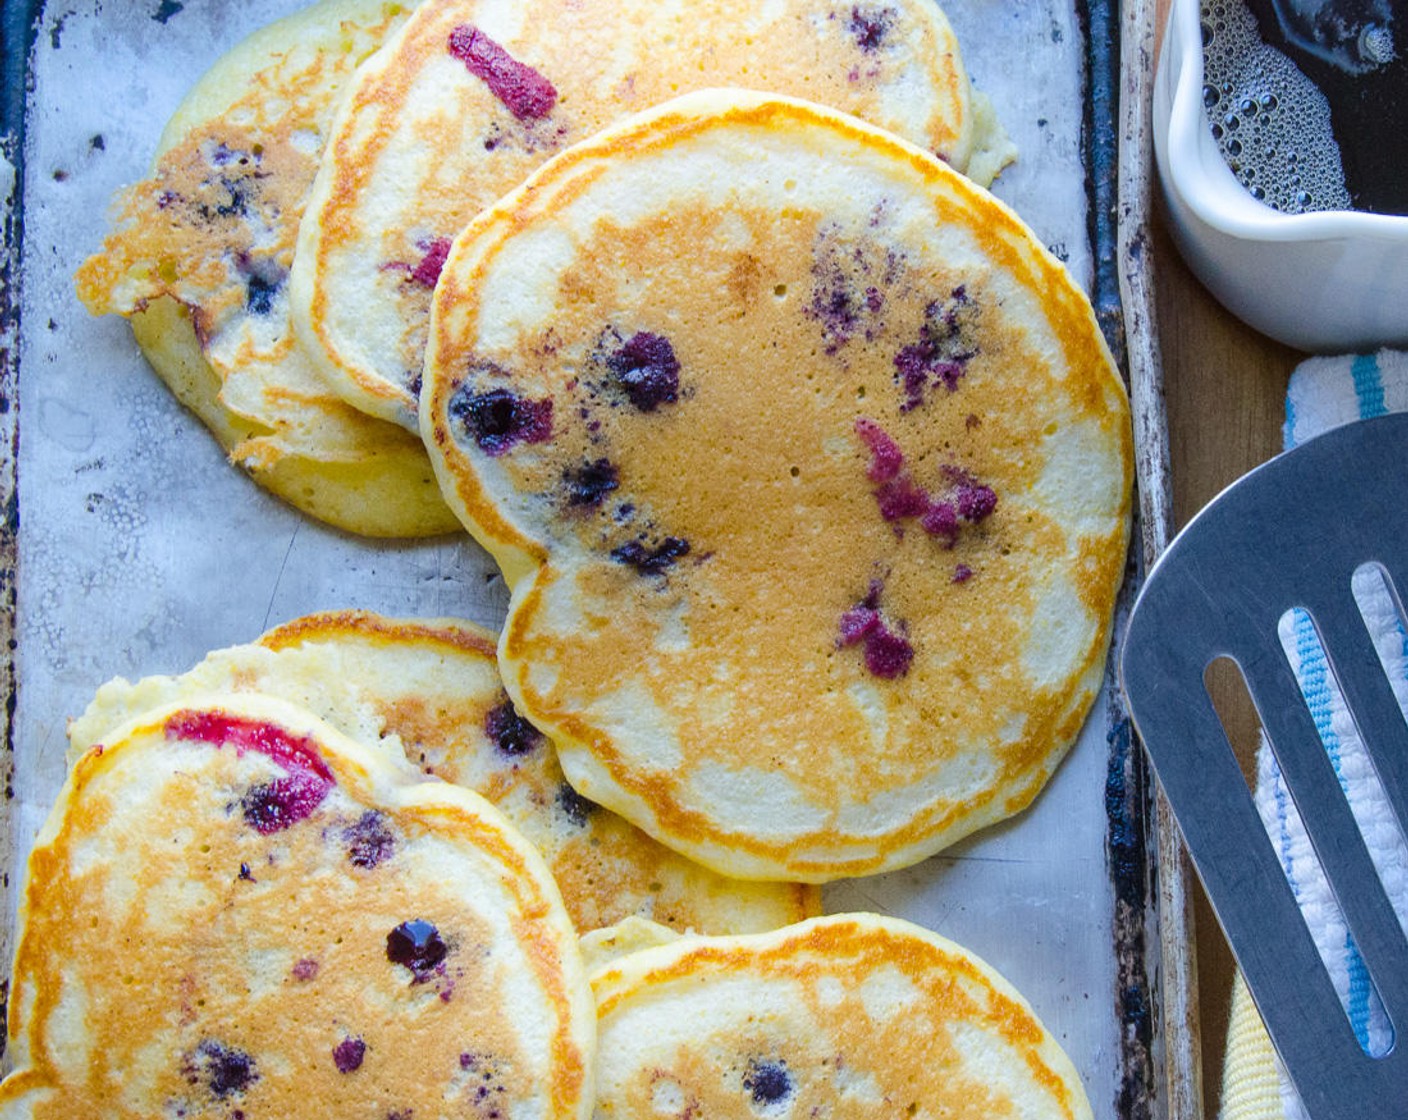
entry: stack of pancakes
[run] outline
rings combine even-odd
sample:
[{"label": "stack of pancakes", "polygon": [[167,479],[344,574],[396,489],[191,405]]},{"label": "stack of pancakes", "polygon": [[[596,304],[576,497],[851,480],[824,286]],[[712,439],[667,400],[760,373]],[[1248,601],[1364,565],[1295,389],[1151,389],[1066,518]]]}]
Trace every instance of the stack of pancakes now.
[{"label": "stack of pancakes", "polygon": [[953,34],[938,7],[922,0],[871,7],[821,0],[580,3],[576,0],[430,0],[417,6],[376,0],[323,0],[240,43],[197,83],[162,134],[152,175],[123,196],[112,236],[78,273],[78,294],[92,311],[131,316],[138,342],[158,373],[255,481],[319,520],[377,538],[444,534],[454,526],[415,435],[414,411],[430,297],[446,247],[465,222],[553,155],[615,120],[694,88],[742,86],[814,98],[893,130],[988,183],[1013,153],[984,99],[970,89]]},{"label": "stack of pancakes", "polygon": [[[928,0],[622,3],[326,0],[252,38],[203,79],[167,129],[152,177],[126,194],[115,233],[78,276],[89,307],[128,315],[153,366],[259,484],[330,524],[368,536],[421,536],[461,525],[495,558],[513,594],[500,635],[452,620],[394,621],[354,611],[297,620],[174,677],[110,683],[72,728],[73,772],[32,858],[9,1024],[16,1070],[0,1087],[0,1116],[294,1115],[444,1116],[849,1115],[1088,1117],[1078,1075],[1021,998],[976,958],[927,931],[869,914],[820,919],[817,883],[904,866],[1030,803],[1075,738],[1099,686],[1127,540],[1132,459],[1126,398],[1085,296],[1018,218],[983,189],[1013,153],[984,100],[970,89],[950,27]],[[141,965],[106,967],[99,945],[142,946]]]}]

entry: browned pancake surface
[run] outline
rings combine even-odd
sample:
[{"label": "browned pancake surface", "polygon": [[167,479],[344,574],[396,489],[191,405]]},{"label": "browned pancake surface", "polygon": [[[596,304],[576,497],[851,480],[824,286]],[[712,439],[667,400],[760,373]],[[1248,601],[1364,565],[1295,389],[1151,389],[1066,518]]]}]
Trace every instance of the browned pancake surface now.
[{"label": "browned pancake surface", "polygon": [[584,1117],[590,1113],[591,1008],[570,923],[540,858],[486,802],[358,746],[296,707],[244,696],[219,705],[167,708],[116,732],[78,761],[31,858],[8,1024],[15,1070],[0,1088],[0,1109],[33,1118],[426,1115]]},{"label": "browned pancake surface", "polygon": [[566,152],[466,230],[452,251],[438,286],[421,426],[452,505],[502,567],[514,592],[499,659],[516,705],[554,736],[571,782],[689,855],[732,875],[820,880],[903,865],[1028,804],[1074,738],[1099,687],[1110,617],[1124,566],[1132,456],[1127,403],[1085,296],[1009,210],[935,159],[859,122],[801,102],[719,91],[683,98]]},{"label": "browned pancake surface", "polygon": [[431,292],[449,244],[466,222],[556,153],[624,117],[690,90],[726,86],[775,91],[820,101],[892,130],[988,181],[1011,156],[1010,146],[981,97],[971,90],[955,37],[939,6],[927,0],[856,4],[846,0],[696,0],[686,5],[630,0],[606,4],[561,0],[500,4],[471,0],[427,0],[395,38],[360,70],[337,125],[315,188],[292,279],[295,321],[311,355],[346,399],[372,414],[414,426]]},{"label": "browned pancake surface", "polygon": [[292,334],[287,282],[303,210],[338,98],[355,67],[405,19],[410,6],[376,0],[326,0],[260,31],[231,50],[191,90],[163,134],[153,173],[123,193],[112,233],[76,275],[78,293],[92,312],[130,316],[139,345],[168,387],[206,424],[232,458],[260,484],[305,512],[338,527],[373,536],[420,536],[449,531],[454,524],[435,487],[422,446],[399,427],[373,420],[344,402],[317,372]]},{"label": "browned pancake surface", "polygon": [[741,933],[775,928],[820,913],[819,890],[798,884],[745,882],[720,876],[667,849],[615,814],[576,794],[565,780],[550,741],[519,716],[503,689],[495,661],[495,635],[460,619],[397,620],[365,612],[345,611],[306,616],[273,629],[254,644],[218,650],[182,676],[108,682],[69,733],[75,750],[80,753],[116,726],[154,706],[194,700],[209,693],[254,692],[297,702],[361,742],[378,745],[427,773],[474,790],[496,805],[543,854],[577,930],[584,933],[638,914],[682,931]]},{"label": "browned pancake surface", "polygon": [[607,962],[591,975],[600,1015],[597,1116],[603,1120],[737,1116],[855,1120],[894,1115],[924,1120],[1089,1120],[1092,1114],[1078,1073],[1023,998],[985,963],[952,942],[906,922],[856,913],[820,919],[770,934],[741,938],[685,938]]}]

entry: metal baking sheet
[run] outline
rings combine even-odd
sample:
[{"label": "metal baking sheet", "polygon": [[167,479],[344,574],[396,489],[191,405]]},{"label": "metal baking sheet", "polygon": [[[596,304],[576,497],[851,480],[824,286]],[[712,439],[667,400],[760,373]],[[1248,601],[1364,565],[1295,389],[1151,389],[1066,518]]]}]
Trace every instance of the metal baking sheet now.
[{"label": "metal baking sheet", "polygon": [[[316,609],[364,608],[401,616],[459,615],[495,627],[508,598],[490,559],[465,536],[401,545],[368,542],[320,526],[264,494],[230,466],[200,423],[179,407],[144,363],[123,320],[90,318],[73,295],[72,274],[105,234],[113,191],[144,175],[163,123],[200,73],[243,36],[299,5],[288,0],[30,0],[5,3],[6,112],[0,190],[6,199],[0,427],[7,451],[0,587],[5,595],[8,810],[0,845],[7,891],[3,938],[12,935],[20,868],[64,776],[65,725],[108,677],[180,672],[214,648],[251,640],[267,627]],[[1149,918],[1140,778],[1112,689],[1108,687],[1075,748],[1031,810],[907,871],[828,887],[828,910],[875,909],[916,920],[975,950],[1018,986],[1071,1055],[1100,1120],[1157,1115],[1159,1089],[1150,1072],[1151,1023],[1142,934]],[[1116,352],[1124,353],[1119,294],[1111,279],[1117,21],[1110,4],[1086,0],[946,0],[975,85],[989,95],[1021,154],[994,188],[1093,293]]]}]

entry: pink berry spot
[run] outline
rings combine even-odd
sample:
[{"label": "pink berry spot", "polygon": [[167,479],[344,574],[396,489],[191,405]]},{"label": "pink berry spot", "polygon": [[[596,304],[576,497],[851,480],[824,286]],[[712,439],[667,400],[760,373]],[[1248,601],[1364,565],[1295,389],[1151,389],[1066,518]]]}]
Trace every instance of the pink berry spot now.
[{"label": "pink berry spot", "polygon": [[292,977],[299,982],[307,982],[315,979],[318,974],[320,966],[317,960],[310,958],[303,958],[296,962],[292,969]]},{"label": "pink berry spot", "polygon": [[884,483],[876,489],[875,494],[881,515],[886,522],[894,522],[915,518],[922,518],[930,508],[929,497],[907,472]]},{"label": "pink berry spot", "polygon": [[931,536],[941,538],[949,548],[956,542],[959,531],[959,512],[951,503],[941,501],[937,502],[931,501],[928,507],[920,517],[921,526]]},{"label": "pink berry spot", "polygon": [[904,635],[882,628],[867,638],[864,653],[866,667],[873,675],[882,679],[895,679],[906,674],[914,657],[914,650]]},{"label": "pink berry spot", "polygon": [[435,237],[418,241],[415,246],[421,253],[421,260],[414,265],[403,261],[390,261],[381,266],[382,271],[392,271],[404,274],[406,281],[427,289],[434,289],[453,245],[449,238]]},{"label": "pink berry spot", "polygon": [[241,800],[241,809],[246,822],[262,835],[270,835],[284,830],[312,815],[326,796],[332,784],[309,772],[294,772],[285,776],[251,787]]},{"label": "pink berry spot", "polygon": [[997,497],[992,488],[977,481],[971,474],[956,467],[946,467],[944,473],[953,485],[955,490],[954,497],[959,515],[966,521],[976,524],[988,517],[996,509]]},{"label": "pink berry spot", "polygon": [[217,712],[182,711],[169,718],[164,727],[166,738],[204,742],[216,747],[233,746],[241,754],[250,750],[264,755],[285,771],[284,775],[251,788],[240,801],[246,822],[263,836],[282,830],[312,815],[336,782],[310,737],[297,737],[272,724]]},{"label": "pink berry spot", "polygon": [[472,25],[465,24],[454,27],[448,38],[448,49],[451,55],[463,62],[470,73],[484,81],[490,91],[519,121],[531,121],[546,117],[554,108],[558,94],[552,83],[530,66],[515,59],[499,44]]},{"label": "pink berry spot", "polygon": [[872,455],[867,475],[873,482],[886,482],[896,478],[904,464],[904,455],[896,442],[876,422],[860,417],[855,424],[855,430]]},{"label": "pink berry spot", "polygon": [[265,755],[287,770],[302,770],[314,774],[332,784],[334,779],[310,736],[293,736],[281,728],[267,722],[215,712],[185,710],[177,713],[169,718],[164,728],[166,738],[201,741],[217,747],[234,746],[240,754],[252,750]]},{"label": "pink berry spot", "polygon": [[438,237],[419,242],[417,246],[423,253],[422,261],[410,272],[410,281],[426,288],[434,288],[449,254],[452,243],[448,238]]},{"label": "pink berry spot", "polygon": [[912,663],[914,651],[904,632],[904,624],[900,623],[898,629],[892,629],[883,616],[879,605],[882,587],[878,580],[873,582],[865,599],[842,614],[837,641],[838,647],[843,648],[863,644],[865,666],[871,674],[882,679],[895,679],[904,675]]},{"label": "pink berry spot", "polygon": [[963,469],[951,465],[941,468],[946,485],[937,492],[931,492],[919,485],[906,467],[904,454],[896,442],[873,420],[862,418],[855,423],[856,433],[871,455],[866,477],[878,484],[873,491],[881,517],[892,524],[917,519],[926,533],[940,541],[947,548],[952,548],[957,542],[962,523],[976,524],[988,517],[997,506],[997,496],[994,490]]},{"label": "pink berry spot", "polygon": [[865,639],[867,635],[883,625],[878,610],[862,604],[847,610],[841,617],[838,642],[843,647],[851,646]]}]

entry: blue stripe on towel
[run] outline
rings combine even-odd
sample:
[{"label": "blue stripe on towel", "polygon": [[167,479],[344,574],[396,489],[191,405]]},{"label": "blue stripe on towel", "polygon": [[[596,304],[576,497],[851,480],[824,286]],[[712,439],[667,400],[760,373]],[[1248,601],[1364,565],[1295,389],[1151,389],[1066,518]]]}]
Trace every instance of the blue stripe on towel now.
[{"label": "blue stripe on towel", "polygon": [[1361,419],[1382,415],[1387,411],[1384,396],[1384,388],[1377,358],[1372,354],[1355,356],[1352,362],[1351,371]]},{"label": "blue stripe on towel", "polygon": [[[1301,688],[1319,734],[1344,792],[1348,796],[1348,783],[1341,770],[1341,744],[1332,724],[1332,695],[1329,666],[1311,618],[1305,611],[1295,610],[1294,615],[1294,633]],[[1347,930],[1345,940],[1345,961],[1348,978],[1348,1004],[1346,1010],[1356,1037],[1361,1047],[1367,1052],[1369,1047],[1369,1018],[1372,988],[1365,964],[1351,935]],[[1283,863],[1294,880],[1288,852],[1283,852]],[[1372,372],[1377,380],[1377,366]],[[1356,389],[1358,381],[1356,361]]]}]

